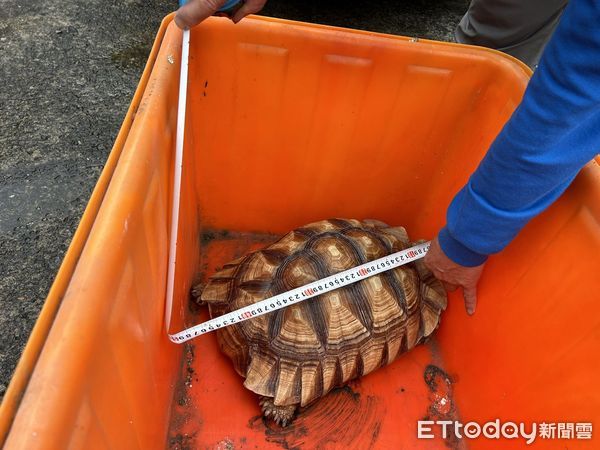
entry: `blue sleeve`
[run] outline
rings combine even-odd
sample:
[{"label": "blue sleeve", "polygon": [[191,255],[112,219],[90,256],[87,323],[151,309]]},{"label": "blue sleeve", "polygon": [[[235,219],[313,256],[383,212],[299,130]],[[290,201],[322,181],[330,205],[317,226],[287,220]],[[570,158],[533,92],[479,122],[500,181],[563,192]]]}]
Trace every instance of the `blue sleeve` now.
[{"label": "blue sleeve", "polygon": [[474,266],[483,263],[489,255],[501,251],[530,220],[554,202],[570,184],[580,169],[600,151],[600,0],[571,0],[529,84],[522,101],[493,143],[482,161],[467,183],[454,198],[447,212],[447,223],[438,236],[443,252],[456,263],[466,266]]}]

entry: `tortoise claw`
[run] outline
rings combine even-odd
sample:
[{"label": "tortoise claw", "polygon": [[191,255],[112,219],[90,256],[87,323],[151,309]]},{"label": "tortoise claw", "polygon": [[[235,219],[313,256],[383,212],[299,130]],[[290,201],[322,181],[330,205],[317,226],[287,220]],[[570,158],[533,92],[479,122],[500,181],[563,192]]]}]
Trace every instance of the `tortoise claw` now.
[{"label": "tortoise claw", "polygon": [[265,419],[271,418],[276,424],[282,427],[287,427],[293,420],[297,407],[297,405],[278,406],[274,404],[273,399],[269,397],[261,397],[258,404],[260,405]]},{"label": "tortoise claw", "polygon": [[191,295],[194,301],[197,305],[202,306],[206,305],[206,303],[201,300],[201,296],[203,291],[207,284],[203,283],[199,283],[192,287],[191,291]]}]

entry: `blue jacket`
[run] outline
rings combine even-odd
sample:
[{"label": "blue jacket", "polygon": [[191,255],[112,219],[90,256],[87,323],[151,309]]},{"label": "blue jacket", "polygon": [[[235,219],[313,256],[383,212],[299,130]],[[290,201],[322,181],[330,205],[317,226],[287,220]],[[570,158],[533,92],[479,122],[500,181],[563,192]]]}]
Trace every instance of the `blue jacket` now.
[{"label": "blue jacket", "polygon": [[571,0],[529,84],[522,101],[493,143],[482,161],[467,183],[454,198],[447,212],[447,223],[438,236],[443,252],[456,263],[466,266],[474,266],[483,263],[489,255],[501,251],[529,221],[556,200],[572,181],[580,169],[600,151],[600,0]]}]

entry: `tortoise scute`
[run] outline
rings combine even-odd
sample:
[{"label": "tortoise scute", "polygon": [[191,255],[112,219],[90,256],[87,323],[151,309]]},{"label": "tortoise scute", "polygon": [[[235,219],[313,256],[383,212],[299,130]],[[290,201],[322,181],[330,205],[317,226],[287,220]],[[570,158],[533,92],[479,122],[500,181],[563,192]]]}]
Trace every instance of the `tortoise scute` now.
[{"label": "tortoise scute", "polygon": [[[260,317],[218,330],[217,335],[221,349],[233,362],[236,371],[245,377],[245,387],[263,397],[261,401],[274,416],[290,420],[295,405],[305,406],[324,395],[333,388],[390,363],[399,355],[409,350],[429,336],[438,326],[441,312],[446,308],[445,290],[420,260]],[[376,220],[332,219],[306,225],[291,232],[269,247],[227,264],[210,279],[200,298],[209,305],[212,316],[219,315],[412,246],[404,227],[391,227]]]},{"label": "tortoise scute", "polygon": [[401,306],[395,296],[394,290],[390,288],[389,284],[385,278],[380,275],[365,279],[363,284],[373,317],[374,328],[381,333],[385,333],[390,329],[399,325],[406,320],[405,314]]},{"label": "tortoise scute", "polygon": [[301,308],[295,307],[301,305],[296,305],[281,311],[284,317],[281,328],[271,343],[272,349],[279,350],[279,353],[287,353],[293,350],[292,355],[298,354],[298,357],[306,355],[310,357],[325,351],[324,344],[319,338],[308,316],[302,313]]},{"label": "tortoise scute", "polygon": [[284,292],[304,285],[310,283],[319,279],[319,273],[315,258],[310,255],[301,254],[296,257],[291,258],[283,264],[277,274],[277,278],[273,283],[274,290],[278,293]]},{"label": "tortoise scute", "polygon": [[353,345],[361,340],[364,335],[369,332],[364,325],[350,309],[341,289],[323,295],[322,297],[329,307],[327,310],[327,321],[326,325],[328,334],[327,347],[330,351],[342,351],[345,345]]}]

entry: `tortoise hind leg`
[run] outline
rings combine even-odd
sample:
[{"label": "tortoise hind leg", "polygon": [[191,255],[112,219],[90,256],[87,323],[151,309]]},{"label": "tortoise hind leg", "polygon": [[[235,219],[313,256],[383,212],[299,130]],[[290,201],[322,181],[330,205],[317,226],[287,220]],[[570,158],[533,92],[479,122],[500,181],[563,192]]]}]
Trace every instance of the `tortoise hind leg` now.
[{"label": "tortoise hind leg", "polygon": [[278,425],[285,427],[290,424],[294,417],[297,405],[278,406],[274,405],[274,399],[271,397],[260,396],[259,404],[261,407],[264,417],[267,418],[271,417]]}]

